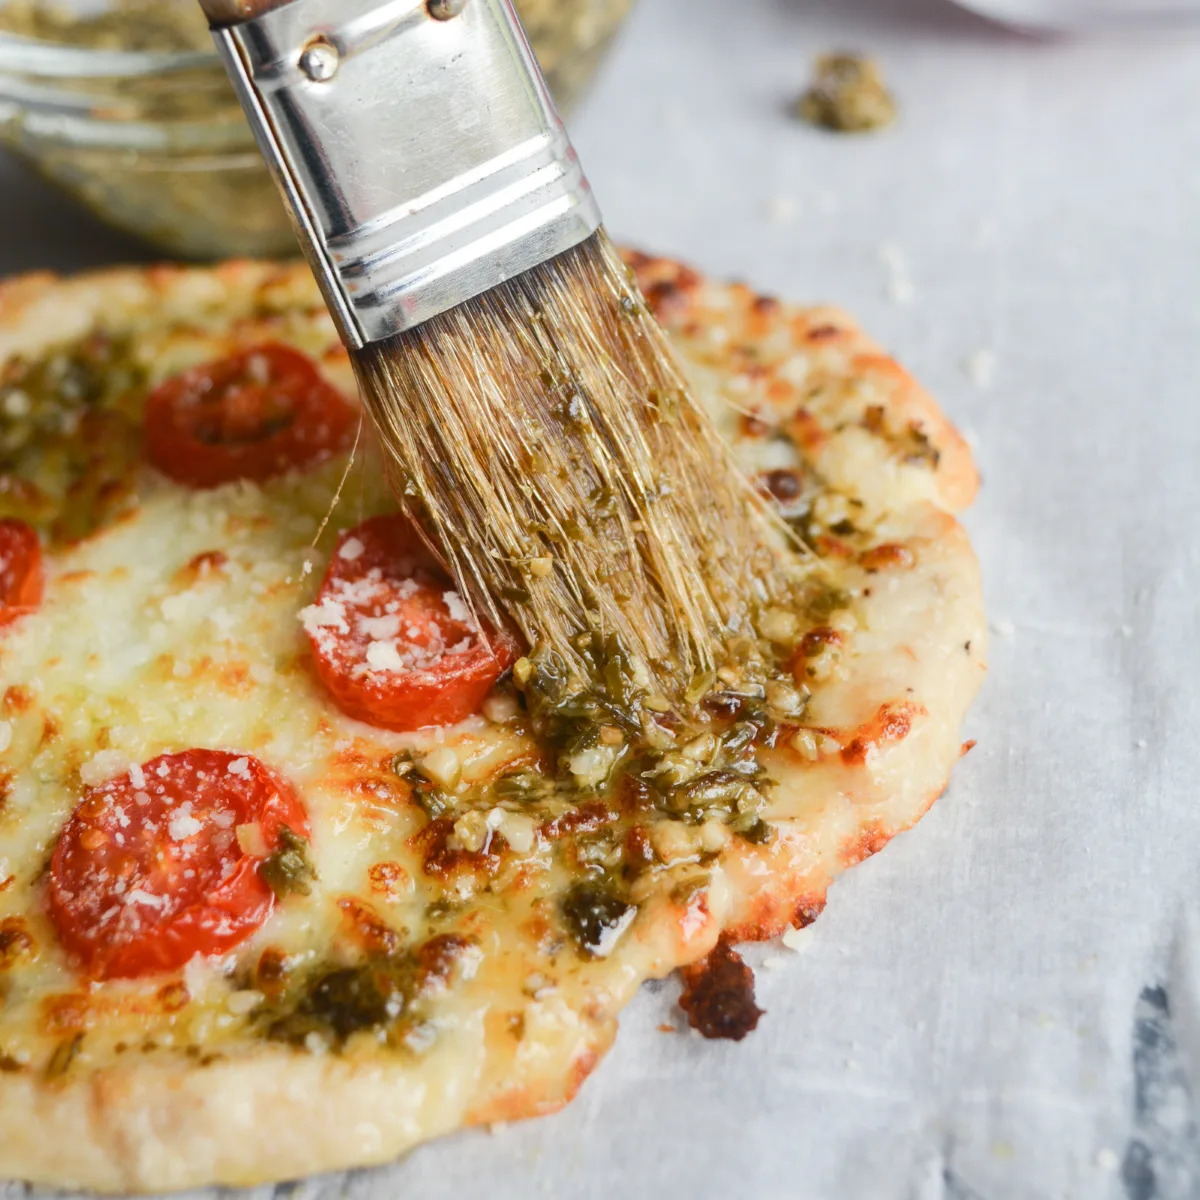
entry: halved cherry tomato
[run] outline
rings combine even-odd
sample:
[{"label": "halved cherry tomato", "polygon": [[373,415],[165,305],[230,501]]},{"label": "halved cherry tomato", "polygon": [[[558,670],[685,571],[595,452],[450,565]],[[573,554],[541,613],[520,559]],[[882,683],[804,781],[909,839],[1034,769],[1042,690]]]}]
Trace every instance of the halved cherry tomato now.
[{"label": "halved cherry tomato", "polygon": [[0,520],[0,627],[36,609],[42,600],[44,582],[39,539],[35,530],[25,522],[15,519]]},{"label": "halved cherry tomato", "polygon": [[304,808],[289,786],[254,758],[221,751],[196,749],[157,757],[104,784],[88,789],[65,827],[52,858],[49,879],[49,913],[63,944],[95,978],[125,978],[178,969],[195,955],[221,954],[251,935],[271,913],[275,899],[259,868],[279,846],[281,825],[305,837],[309,828]]},{"label": "halved cherry tomato", "polygon": [[300,614],[313,648],[317,673],[336,704],[345,714],[373,725],[399,731],[455,723],[475,712],[497,678],[517,657],[517,644],[509,634],[479,631],[463,601],[406,516],[397,514],[370,519],[340,538],[315,603]]},{"label": "halved cherry tomato", "polygon": [[357,415],[339,391],[324,380],[313,363],[304,355],[281,344],[265,343],[188,370],[163,382],[147,399],[145,418],[146,449],[152,464],[177,482],[203,489],[238,479],[260,480],[325,459],[349,444]]}]

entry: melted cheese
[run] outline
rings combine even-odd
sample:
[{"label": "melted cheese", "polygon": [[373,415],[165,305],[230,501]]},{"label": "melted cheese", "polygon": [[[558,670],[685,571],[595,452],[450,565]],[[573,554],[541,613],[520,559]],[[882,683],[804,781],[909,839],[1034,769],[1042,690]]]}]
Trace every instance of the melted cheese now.
[{"label": "melted cheese", "polygon": [[[337,532],[392,506],[366,449],[346,479],[339,461],[299,477],[192,493],[138,468],[130,507],[83,542],[50,555],[44,606],[0,635],[0,918],[19,921],[31,940],[11,939],[0,960],[0,1056],[15,1069],[80,1078],[118,1062],[250,1057],[263,1052],[274,962],[290,976],[422,946],[439,933],[460,938],[451,963],[423,972],[409,1021],[356,1031],[342,1045],[324,1028],[290,1039],[290,1054],[411,1061],[440,1080],[443,1107],[424,1113],[403,1144],[468,1120],[503,1119],[566,1099],[611,1036],[615,1014],[644,980],[708,952],[723,927],[767,937],[821,904],[829,878],[920,816],[957,753],[957,725],[982,669],[978,585],[969,549],[944,509],[930,468],[886,445],[871,406],[898,405],[895,378],[859,366],[843,341],[797,350],[812,322],[784,311],[767,321],[748,293],[710,289],[690,307],[696,326],[677,335],[697,387],[751,473],[792,470],[804,478],[814,530],[840,541],[828,570],[842,597],[817,631],[810,616],[782,609],[770,613],[770,636],[802,653],[812,697],[803,727],[760,758],[768,774],[738,800],[760,806],[775,833],[770,845],[752,845],[711,814],[700,820],[550,797],[532,803],[480,795],[489,779],[543,762],[510,690],[495,691],[478,715],[454,728],[395,735],[344,718],[323,693],[311,668],[306,634],[344,627],[347,613],[337,602],[312,603]],[[193,746],[256,756],[291,782],[310,813],[315,881],[307,895],[286,895],[259,932],[222,960],[193,960],[180,975],[85,987],[42,914],[42,869],[84,788],[126,772],[136,787],[142,762]],[[350,384],[309,287],[297,312],[234,332],[145,315],[139,344],[155,379],[259,336],[284,336],[325,361],[342,387]],[[589,955],[567,937],[562,911],[575,885],[632,862],[640,854],[626,909],[596,916]],[[682,780],[697,775],[711,750],[703,734],[679,746],[671,730],[650,720],[647,730]],[[580,788],[600,781],[624,749],[620,730],[567,761]],[[408,762],[440,786],[447,812],[433,822],[414,796]],[[396,670],[391,626],[368,629],[378,671]],[[803,707],[791,679],[776,680],[773,702],[780,713]],[[170,819],[169,836],[187,838],[196,820],[182,805]],[[252,845],[256,830],[241,826],[237,839]],[[340,551],[351,558],[363,548],[351,539]]]}]

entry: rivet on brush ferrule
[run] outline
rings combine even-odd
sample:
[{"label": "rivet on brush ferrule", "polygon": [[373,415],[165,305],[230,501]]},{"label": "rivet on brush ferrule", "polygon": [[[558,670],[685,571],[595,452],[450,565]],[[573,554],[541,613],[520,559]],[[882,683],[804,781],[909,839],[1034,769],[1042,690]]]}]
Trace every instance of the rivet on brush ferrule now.
[{"label": "rivet on brush ferrule", "polygon": [[339,63],[339,56],[336,48],[323,38],[318,37],[312,40],[301,53],[299,65],[304,74],[313,82],[327,82],[335,76]]}]

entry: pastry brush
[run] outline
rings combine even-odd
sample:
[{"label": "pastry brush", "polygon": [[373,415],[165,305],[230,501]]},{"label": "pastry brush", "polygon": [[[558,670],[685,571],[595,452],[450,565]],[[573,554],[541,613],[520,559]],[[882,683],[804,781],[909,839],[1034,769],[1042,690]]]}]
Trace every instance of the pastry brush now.
[{"label": "pastry brush", "polygon": [[677,698],[724,661],[730,639],[754,634],[754,612],[782,587],[782,562],[766,506],[733,464],[711,421],[695,402],[666,339],[604,232],[594,198],[509,0],[201,0],[216,42],[351,359],[396,492],[479,617],[519,630],[534,654],[553,652],[563,678],[588,681],[620,650],[641,684]]}]

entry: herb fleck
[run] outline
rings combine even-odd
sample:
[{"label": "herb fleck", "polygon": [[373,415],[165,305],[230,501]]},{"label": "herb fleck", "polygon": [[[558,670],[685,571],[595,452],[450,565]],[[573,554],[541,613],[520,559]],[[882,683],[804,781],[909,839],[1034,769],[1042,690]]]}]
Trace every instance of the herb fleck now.
[{"label": "herb fleck", "polygon": [[594,957],[607,957],[636,914],[636,909],[620,897],[612,886],[598,880],[576,884],[565,897],[562,906],[563,915],[569,931],[585,954]]},{"label": "herb fleck", "polygon": [[885,127],[894,121],[897,111],[895,102],[884,82],[878,67],[871,59],[852,53],[832,53],[817,58],[815,83],[801,96],[796,105],[796,115],[810,124],[833,132],[852,133],[873,131]]},{"label": "herb fleck", "polygon": [[260,874],[279,900],[292,893],[307,895],[311,893],[311,882],[317,878],[316,872],[308,856],[309,842],[282,824],[279,829],[279,848],[260,865]]}]

